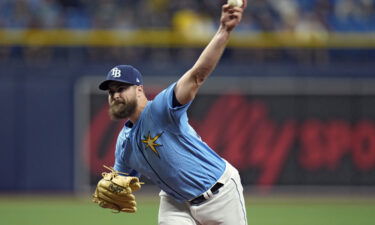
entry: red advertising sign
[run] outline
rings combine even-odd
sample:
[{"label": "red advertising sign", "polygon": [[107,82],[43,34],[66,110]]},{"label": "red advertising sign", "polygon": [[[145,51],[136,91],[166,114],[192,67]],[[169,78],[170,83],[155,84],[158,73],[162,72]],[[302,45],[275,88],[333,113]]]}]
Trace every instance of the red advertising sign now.
[{"label": "red advertising sign", "polygon": [[[316,95],[312,96],[289,95],[285,96],[253,96],[233,93],[220,95],[206,94],[200,95],[194,102],[189,110],[190,122],[208,145],[239,169],[245,184],[255,184],[260,186],[291,185],[375,185],[375,96],[320,96]],[[116,123],[109,120],[105,97],[93,94],[92,99],[90,125],[85,138],[86,161],[89,165],[92,176],[98,176],[103,169],[101,165],[112,165],[115,142],[123,123]]]}]

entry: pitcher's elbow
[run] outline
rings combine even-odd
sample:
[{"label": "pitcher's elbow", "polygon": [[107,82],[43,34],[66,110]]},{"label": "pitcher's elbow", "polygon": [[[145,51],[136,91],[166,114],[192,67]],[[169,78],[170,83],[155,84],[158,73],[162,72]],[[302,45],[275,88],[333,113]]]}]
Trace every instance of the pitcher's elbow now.
[{"label": "pitcher's elbow", "polygon": [[211,73],[211,69],[207,67],[202,67],[198,68],[193,72],[196,84],[199,86],[201,86],[209,75]]}]

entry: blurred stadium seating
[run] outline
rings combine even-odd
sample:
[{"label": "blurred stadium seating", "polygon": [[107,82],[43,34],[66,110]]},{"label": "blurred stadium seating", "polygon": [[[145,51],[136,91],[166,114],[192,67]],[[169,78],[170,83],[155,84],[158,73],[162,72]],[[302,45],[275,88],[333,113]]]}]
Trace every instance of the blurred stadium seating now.
[{"label": "blurred stadium seating", "polygon": [[[213,26],[217,23],[218,8],[224,1],[198,0],[182,0],[178,1],[164,0],[3,0],[0,4],[0,28],[40,28],[44,29],[59,28],[82,29],[108,29],[112,28],[123,29],[156,28],[154,27],[172,28],[175,21],[183,14],[187,17],[193,16],[204,18]],[[241,26],[241,30],[249,31],[250,30],[277,31],[286,29],[299,30],[299,29],[337,31],[355,31],[368,32],[375,31],[374,0],[248,0],[249,8],[246,13],[245,19]]]},{"label": "blurred stadium seating", "polygon": [[[89,61],[154,61],[159,59],[168,60],[191,61],[200,50],[181,48],[177,50],[173,47],[203,47],[218,25],[219,9],[224,0],[182,0],[178,1],[162,0],[15,0],[2,0],[0,4],[0,55],[2,59],[25,57],[29,62],[37,61],[34,56],[46,60],[52,58],[74,61],[77,54]],[[231,56],[234,62],[243,61],[246,65],[249,61],[258,63],[288,61],[295,63],[358,62],[374,60],[374,52],[366,49],[375,47],[373,35],[375,31],[375,4],[373,0],[249,0],[249,5],[242,22],[230,45],[234,47],[225,55],[225,59]],[[102,51],[99,47],[112,47]],[[255,47],[256,51],[244,50]],[[58,49],[59,45],[66,48]],[[25,46],[30,48],[15,48]]]}]

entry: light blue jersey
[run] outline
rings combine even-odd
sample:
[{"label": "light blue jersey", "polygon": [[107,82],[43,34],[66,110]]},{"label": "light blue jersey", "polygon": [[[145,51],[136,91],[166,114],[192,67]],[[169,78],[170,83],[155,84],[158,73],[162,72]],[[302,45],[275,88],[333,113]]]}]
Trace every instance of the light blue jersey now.
[{"label": "light blue jersey", "polygon": [[191,103],[178,107],[172,107],[173,96],[173,92],[176,82],[157,95],[153,101],[149,101],[135,124],[128,121],[120,133],[117,140],[115,156],[115,164],[114,168],[119,171],[128,173],[133,176],[138,176],[143,175],[151,180],[163,190],[178,201],[188,201],[200,195],[209,189],[220,178],[224,171],[226,166],[225,161],[206,144],[201,139],[194,130],[188,123],[187,110]]}]

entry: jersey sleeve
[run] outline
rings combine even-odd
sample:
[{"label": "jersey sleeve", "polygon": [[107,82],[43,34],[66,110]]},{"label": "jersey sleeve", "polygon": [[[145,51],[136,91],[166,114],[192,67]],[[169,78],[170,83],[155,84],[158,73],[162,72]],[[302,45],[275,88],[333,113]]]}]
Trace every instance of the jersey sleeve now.
[{"label": "jersey sleeve", "polygon": [[186,115],[187,110],[191,104],[191,102],[184,105],[178,106],[173,106],[174,89],[177,83],[173,83],[168,87],[157,95],[152,102],[150,107],[151,113],[153,120],[158,122],[159,124],[166,125],[177,125],[186,119],[187,122],[187,113]]}]

